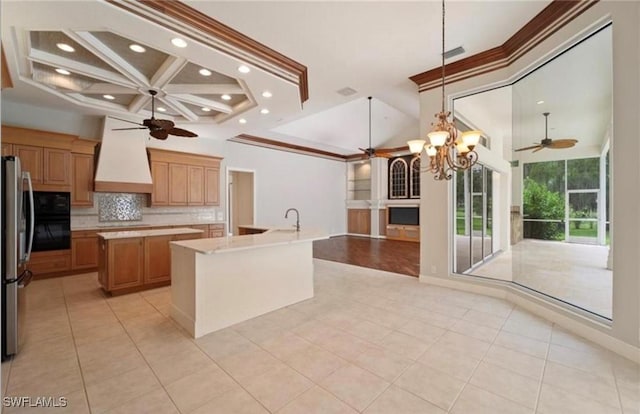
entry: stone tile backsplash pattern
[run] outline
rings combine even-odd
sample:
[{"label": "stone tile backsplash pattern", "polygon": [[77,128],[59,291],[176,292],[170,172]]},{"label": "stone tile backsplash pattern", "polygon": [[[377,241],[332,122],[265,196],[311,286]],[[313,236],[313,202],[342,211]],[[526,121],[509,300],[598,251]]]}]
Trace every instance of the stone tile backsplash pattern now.
[{"label": "stone tile backsplash pattern", "polygon": [[142,210],[147,198],[142,194],[116,193],[102,193],[98,199],[98,218],[100,222],[121,221],[138,221],[142,220]]}]

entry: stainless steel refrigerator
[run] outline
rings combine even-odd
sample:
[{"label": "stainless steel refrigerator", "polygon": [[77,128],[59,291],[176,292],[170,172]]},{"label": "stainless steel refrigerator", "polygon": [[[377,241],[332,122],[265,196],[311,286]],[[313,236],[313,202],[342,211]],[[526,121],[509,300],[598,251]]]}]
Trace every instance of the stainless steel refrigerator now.
[{"label": "stainless steel refrigerator", "polygon": [[2,157],[1,207],[2,211],[1,224],[2,231],[1,250],[2,291],[1,299],[2,347],[2,360],[18,352],[19,336],[19,326],[23,319],[20,314],[24,306],[24,289],[31,279],[31,272],[26,268],[31,253],[34,232],[33,191],[29,172],[22,171],[19,158],[11,156]]}]

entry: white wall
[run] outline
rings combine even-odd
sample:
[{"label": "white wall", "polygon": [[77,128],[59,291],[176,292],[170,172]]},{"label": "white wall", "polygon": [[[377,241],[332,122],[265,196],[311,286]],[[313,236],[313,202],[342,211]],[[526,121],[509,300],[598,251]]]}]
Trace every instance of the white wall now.
[{"label": "white wall", "polygon": [[[558,310],[551,305],[546,305],[547,315],[556,314],[582,327],[610,338],[615,343],[637,348],[640,342],[640,272],[637,258],[640,253],[640,193],[638,185],[640,181],[640,147],[638,137],[640,129],[640,44],[640,2],[598,2],[509,67],[448,85],[446,92],[452,96],[460,96],[506,83],[516,74],[545,60],[583,34],[608,19],[613,20],[613,61],[614,65],[613,110],[612,170],[613,222],[614,232],[612,240],[613,252],[613,321],[611,327],[596,324],[577,315]],[[431,277],[445,281],[453,280],[450,269],[451,257],[450,243],[452,231],[450,197],[450,185],[425,178],[421,180],[423,194],[429,194],[428,201],[424,198],[421,203],[422,240],[421,247],[421,277]],[[440,91],[435,89],[420,94],[421,112],[421,133],[425,136],[427,128],[440,105]],[[458,277],[461,286],[478,285],[481,281]]]},{"label": "white wall", "polygon": [[[347,170],[344,162],[297,154],[227,141],[225,145],[223,168],[255,170],[256,206],[256,224],[261,225],[292,226],[296,220],[290,215],[288,220],[283,217],[288,208],[297,208],[300,213],[300,223],[302,228],[319,228],[330,234],[342,234],[346,232],[346,211],[345,207]],[[225,182],[221,188],[226,188]]]}]

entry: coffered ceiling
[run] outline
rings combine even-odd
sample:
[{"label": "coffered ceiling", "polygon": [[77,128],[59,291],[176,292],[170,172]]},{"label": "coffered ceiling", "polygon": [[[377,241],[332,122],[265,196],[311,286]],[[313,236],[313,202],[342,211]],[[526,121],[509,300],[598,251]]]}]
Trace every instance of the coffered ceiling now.
[{"label": "coffered ceiling", "polygon": [[[407,77],[440,64],[440,2],[345,2],[199,1],[173,2],[115,0],[109,1],[50,1],[2,1],[2,42],[15,88],[2,91],[2,100],[96,116],[108,115],[138,121],[149,116],[149,88],[157,89],[166,117],[181,123],[197,123],[202,138],[226,139],[239,134],[248,134],[345,154],[353,153],[367,144],[366,96],[373,95],[379,110],[372,120],[373,146],[393,146],[417,134],[419,109],[417,87]],[[447,48],[461,46],[467,51],[452,62],[501,44],[550,3],[545,1],[447,1]],[[240,38],[261,46],[260,53],[251,53],[229,40]],[[213,18],[223,26],[217,33],[207,32],[202,18]],[[64,41],[77,48],[72,56],[55,45]],[[170,41],[177,37],[187,40],[187,48],[176,48]],[[350,86],[356,93],[344,97],[336,91]],[[135,53],[128,48],[133,43],[143,46],[146,53]],[[239,65],[248,65],[250,73],[238,73]],[[212,73],[208,78],[198,74],[203,67]],[[60,75],[54,69],[67,69],[71,75]],[[194,13],[186,13],[180,4],[189,6]],[[176,7],[168,14],[162,7]],[[231,100],[221,99],[227,93]]]}]

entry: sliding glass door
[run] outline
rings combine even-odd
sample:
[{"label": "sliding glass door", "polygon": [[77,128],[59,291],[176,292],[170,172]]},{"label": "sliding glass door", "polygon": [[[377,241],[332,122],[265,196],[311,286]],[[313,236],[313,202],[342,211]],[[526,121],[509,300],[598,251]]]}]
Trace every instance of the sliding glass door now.
[{"label": "sliding glass door", "polygon": [[455,255],[454,272],[459,273],[464,273],[474,266],[480,263],[493,254],[493,225],[492,208],[493,198],[492,191],[493,171],[486,167],[476,164],[471,170],[456,174],[455,183],[455,207],[455,221],[456,225],[455,234]]}]

